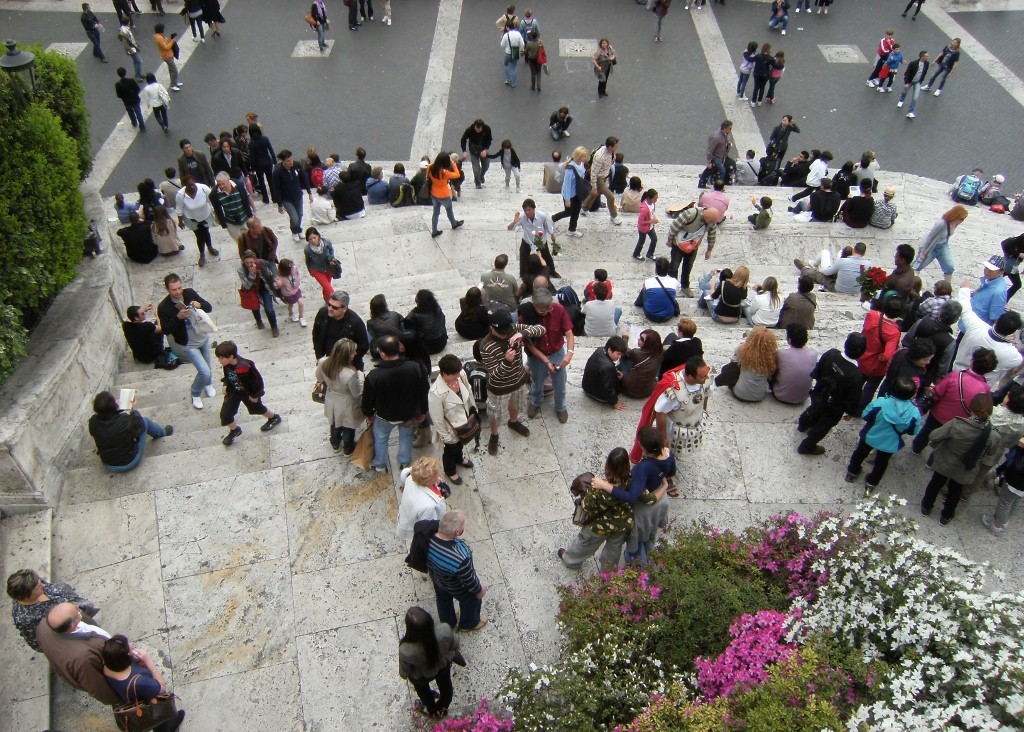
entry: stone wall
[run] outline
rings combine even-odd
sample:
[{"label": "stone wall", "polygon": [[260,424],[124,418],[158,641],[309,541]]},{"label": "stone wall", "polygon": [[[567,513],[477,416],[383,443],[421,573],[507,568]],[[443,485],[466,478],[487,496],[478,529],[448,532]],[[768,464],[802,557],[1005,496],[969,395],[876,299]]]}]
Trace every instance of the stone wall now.
[{"label": "stone wall", "polygon": [[120,326],[124,311],[131,302],[131,286],[120,246],[113,246],[114,229],[106,224],[107,215],[97,189],[83,185],[87,214],[99,224],[105,240],[103,255],[83,259],[78,276],[58,297],[30,338],[27,356],[0,390],[0,512],[7,514],[39,510],[57,505],[63,488],[63,475],[70,453],[77,447],[81,429],[91,411],[92,396],[113,383],[125,345]]}]

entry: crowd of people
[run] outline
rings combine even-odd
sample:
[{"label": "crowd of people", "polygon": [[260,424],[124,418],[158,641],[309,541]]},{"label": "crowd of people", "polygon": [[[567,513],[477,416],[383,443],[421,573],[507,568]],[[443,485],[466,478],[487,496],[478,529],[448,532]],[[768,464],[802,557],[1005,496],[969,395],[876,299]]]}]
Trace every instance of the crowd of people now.
[{"label": "crowd of people", "polygon": [[[443,716],[452,700],[451,664],[464,664],[456,632],[480,631],[488,621],[470,547],[462,538],[466,518],[448,499],[474,465],[464,448],[487,431],[486,453],[499,455],[502,429],[527,438],[549,395],[558,423],[569,421],[567,374],[581,336],[607,339],[583,360],[581,390],[588,398],[618,410],[641,407],[632,445],[609,450],[602,473],[579,476],[580,533],[556,556],[571,569],[598,553],[603,570],[627,561],[645,565],[710,425],[710,400],[716,386],[744,404],[772,399],[800,408],[798,455],[824,456],[823,439],[844,419],[864,422],[847,464],[846,481],[857,482],[872,451],[876,454],[863,491],[873,493],[909,435],[915,456],[931,446],[932,480],[923,488],[920,510],[928,516],[943,490],[942,526],[954,520],[959,502],[992,480],[999,507],[981,520],[989,532],[1001,537],[1024,486],[1024,361],[1017,347],[1022,318],[1005,305],[1019,288],[1024,235],[1005,240],[977,274],[954,288],[951,238],[975,203],[1021,209],[1001,193],[1002,174],[985,183],[981,169],[956,179],[949,193],[955,203],[917,243],[896,246],[892,270],[875,293],[862,280],[873,266],[866,241],[795,264],[797,288],[783,295],[777,277],[754,278],[752,262],[712,269],[691,288],[697,255],[712,259],[735,184],[792,187],[790,212],[810,222],[888,229],[897,222],[896,188],[886,186],[878,200],[879,166],[871,151],[831,172],[832,152],[812,149],[786,160],[790,134],[802,132],[791,115],[783,115],[756,167],[753,149],[738,163],[728,119],[709,138],[697,201],[663,208],[670,256],[657,256],[660,194],[629,173],[614,135],[593,149],[577,146],[564,162],[557,150],[544,168],[544,190],[562,195],[563,209],[550,214],[526,197],[507,228],[519,234],[518,275],[508,273],[509,255],[502,252],[462,297],[453,330],[473,349],[472,363],[446,352],[450,320],[430,289],[420,289],[407,316],[390,310],[384,293],[376,293],[360,316],[346,291],[333,289],[344,268],[332,241],[303,222],[307,212],[315,226],[362,218],[370,205],[432,205],[431,236],[436,237],[442,208],[453,231],[465,223],[453,213],[470,160],[475,189],[484,187],[492,156],[519,193],[521,162],[509,138],[494,146],[490,125],[478,118],[462,134],[460,149],[423,157],[412,179],[398,162],[388,180],[359,147],[351,164],[309,148],[300,160],[288,149],[275,150],[254,112],[229,131],[206,134],[207,154],[180,140],[181,156],[159,184],[149,177],[138,185],[137,200],[118,194],[115,205],[128,258],[143,264],[182,253],[178,230],[193,231],[201,267],[219,254],[212,232],[222,228],[237,245],[240,306],[252,312],[255,328],[281,334],[275,305],[286,305],[289,321],[307,327],[301,265],[278,254],[278,235],[257,217],[258,198],[287,216],[292,239],[303,242],[304,267],[324,299],[309,330],[316,364],[314,400],[322,403],[330,446],[348,456],[367,435],[372,437],[371,471],[389,473],[388,441],[397,428],[400,505],[395,529],[433,581],[439,622],[417,606],[407,611],[398,672],[413,684],[426,714]],[[169,273],[160,304],[128,307],[123,332],[136,360],[172,370],[187,362],[196,369],[189,393],[195,410],[215,396],[213,358],[221,365],[223,446],[240,439],[239,408],[264,418],[261,431],[273,430],[283,418],[263,403],[267,385],[255,364],[231,341],[213,342],[210,301]],[[167,685],[148,653],[93,624],[97,609],[69,586],[50,584],[28,569],[8,578],[16,625],[30,647],[46,654],[58,674],[106,703],[124,702],[127,682],[138,676],[145,698],[164,698]],[[567,237],[583,237],[578,220],[604,206],[614,226],[636,213],[637,238],[632,257],[652,269],[633,302],[635,319],[674,324],[672,333],[624,326],[608,272],[599,267],[581,294],[557,284],[558,222],[568,219]],[[102,466],[116,474],[139,466],[148,441],[174,436],[173,425],[161,426],[109,391],[97,393],[89,426]],[[507,86],[515,88],[520,57],[531,66],[531,88],[540,91],[544,60],[538,20],[529,9],[520,19],[511,5],[497,21]],[[147,99],[166,133],[169,96],[151,74],[143,76],[130,10],[122,16],[122,43],[135,64],[134,78],[121,68],[116,90],[133,123],[144,130],[140,99]],[[860,329],[820,355],[809,344],[818,304],[815,289],[862,304],[867,311]],[[774,103],[786,56],[754,41],[744,51],[736,96],[744,101],[749,76],[754,78],[751,106]],[[692,298],[709,317],[704,339],[731,325],[750,326],[731,361],[713,370],[693,318],[680,317],[680,297]],[[959,38],[944,47],[930,81],[926,52],[907,68],[903,95],[911,96],[910,118],[920,89],[941,91],[959,59]],[[889,31],[867,84],[885,94],[903,59]],[[600,98],[606,97],[617,54],[605,37],[591,58]],[[155,41],[178,92],[174,35],[158,26]],[[749,220],[756,232],[772,226],[773,198],[761,195]],[[548,128],[554,140],[568,139],[572,116],[564,105],[552,113]],[[189,0],[188,18],[216,26],[219,4]],[[372,2],[349,3],[350,30],[373,18]],[[789,2],[772,2],[770,27],[787,34]],[[322,2],[309,10],[322,51],[329,22]],[[927,292],[919,274],[936,259],[944,276]],[[671,2],[654,0],[658,40]],[[172,732],[185,716],[180,710],[159,729]],[[193,33],[203,42],[203,23],[192,22]],[[817,0],[818,13],[828,13],[829,0]]]}]

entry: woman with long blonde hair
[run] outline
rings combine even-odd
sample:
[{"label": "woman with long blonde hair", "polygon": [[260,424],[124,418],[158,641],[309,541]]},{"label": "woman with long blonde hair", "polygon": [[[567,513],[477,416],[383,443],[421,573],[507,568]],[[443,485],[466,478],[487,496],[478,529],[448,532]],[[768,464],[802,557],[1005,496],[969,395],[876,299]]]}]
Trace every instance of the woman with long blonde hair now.
[{"label": "woman with long blonde hair", "polygon": [[767,277],[757,289],[756,297],[749,298],[742,308],[743,314],[749,325],[753,327],[760,325],[771,328],[777,325],[782,308],[782,301],[778,291],[779,286],[776,277]]},{"label": "woman with long blonde hair", "polygon": [[915,271],[920,272],[931,263],[934,259],[938,259],[940,267],[946,280],[951,282],[955,269],[955,263],[949,244],[949,240],[957,228],[967,217],[969,213],[967,208],[962,205],[955,205],[942,215],[918,246],[917,255],[913,264]]},{"label": "woman with long blonde hair", "polygon": [[772,331],[762,326],[757,326],[747,337],[736,350],[734,358],[740,369],[737,383],[729,389],[738,400],[749,402],[759,402],[769,393],[769,378],[773,376],[777,369],[777,353],[778,345],[776,336]]},{"label": "woman with long blonde hair", "polygon": [[712,319],[719,323],[730,324],[738,322],[742,313],[742,306],[748,295],[747,287],[750,277],[750,270],[745,266],[741,266],[734,270],[732,277],[719,283],[712,295],[712,300],[716,303],[714,308],[711,312]]},{"label": "woman with long blonde hair", "polygon": [[316,381],[325,385],[324,413],[328,420],[330,428],[330,443],[336,452],[344,442],[344,455],[350,455],[355,447],[355,431],[365,419],[361,409],[361,401],[363,385],[363,374],[354,366],[358,345],[349,338],[341,338],[334,345],[329,355],[321,358],[317,365],[315,375]]},{"label": "woman with long blonde hair", "polygon": [[581,196],[576,183],[586,177],[585,162],[589,155],[587,147],[579,146],[573,152],[571,158],[565,167],[562,186],[562,195],[564,206],[564,210],[555,214],[551,218],[553,222],[569,217],[568,235],[577,238],[582,237],[582,233],[577,230],[578,221],[585,196]]}]

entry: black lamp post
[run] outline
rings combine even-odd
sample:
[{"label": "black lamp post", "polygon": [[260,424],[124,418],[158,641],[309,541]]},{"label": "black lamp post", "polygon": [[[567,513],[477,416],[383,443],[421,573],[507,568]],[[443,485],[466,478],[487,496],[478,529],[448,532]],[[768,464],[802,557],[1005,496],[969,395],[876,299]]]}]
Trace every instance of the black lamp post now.
[{"label": "black lamp post", "polygon": [[14,78],[22,81],[30,92],[34,93],[36,89],[35,68],[35,55],[30,52],[19,50],[16,43],[13,39],[7,39],[5,43],[7,50],[6,54],[0,58],[0,67]]}]

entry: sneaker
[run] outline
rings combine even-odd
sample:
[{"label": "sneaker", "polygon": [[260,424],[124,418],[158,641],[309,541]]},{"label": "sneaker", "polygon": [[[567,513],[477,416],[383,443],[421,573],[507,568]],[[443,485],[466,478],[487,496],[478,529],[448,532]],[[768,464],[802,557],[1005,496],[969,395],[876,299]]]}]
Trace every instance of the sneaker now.
[{"label": "sneaker", "polygon": [[933,96],[937,97],[941,95],[942,91],[941,89],[936,89],[933,95]]},{"label": "sneaker", "polygon": [[826,451],[823,447],[819,445],[815,445],[814,447],[806,449],[799,447],[797,449],[798,454],[805,455],[813,455],[817,456],[824,455]]},{"label": "sneaker", "polygon": [[904,101],[903,100],[899,100],[897,104],[897,107],[901,109],[904,103]]},{"label": "sneaker", "polygon": [[559,422],[559,423],[563,424],[567,423],[568,419],[568,414],[567,410],[562,410],[560,411],[556,411],[556,416]]},{"label": "sneaker", "polygon": [[876,86],[876,91],[880,93],[885,93],[885,88],[878,86],[877,88]]},{"label": "sneaker", "polygon": [[951,522],[955,516],[945,517],[940,515],[939,524],[945,526]]},{"label": "sneaker", "polygon": [[646,261],[644,257],[640,255],[633,255],[633,259],[641,262]]},{"label": "sneaker", "polygon": [[215,387],[211,384],[206,386],[204,390],[207,397],[214,398],[216,394]]},{"label": "sneaker", "polygon": [[373,14],[371,11],[368,16],[368,20],[372,22],[375,19]]},{"label": "sneaker", "polygon": [[885,93],[891,93],[893,92],[893,88],[890,86],[891,87],[886,87],[885,91],[887,92]]},{"label": "sneaker", "polygon": [[173,85],[169,88],[173,91],[177,92],[181,91],[181,86],[180,84],[178,85]]},{"label": "sneaker", "polygon": [[981,517],[981,521],[988,531],[994,536],[999,537],[1003,537],[1005,533],[1005,528],[999,528],[994,525],[994,516],[987,514],[983,514]]},{"label": "sneaker", "polygon": [[920,507],[921,514],[925,516],[931,515],[930,514],[932,510],[932,507],[926,507],[923,503]]},{"label": "sneaker", "polygon": [[299,318],[299,323],[301,327],[307,327],[307,321],[303,318]]},{"label": "sneaker", "polygon": [[493,434],[489,437],[487,450],[490,455],[495,456],[498,454],[498,450],[499,438],[497,434]]},{"label": "sneaker", "polygon": [[171,425],[166,425],[163,427],[165,435],[163,436],[167,437],[170,436],[174,434],[174,427]]},{"label": "sneaker", "polygon": [[583,234],[578,230],[576,231],[572,231],[568,232],[568,236],[575,238],[582,238]]},{"label": "sneaker", "polygon": [[866,85],[870,87],[874,87],[879,85],[878,84],[877,80],[872,79],[868,79],[867,81],[866,79]]},{"label": "sneaker", "polygon": [[379,466],[373,465],[372,467],[375,472],[378,473],[386,473],[388,469],[387,470],[387,466]]},{"label": "sneaker", "polygon": [[231,446],[237,437],[241,436],[243,430],[239,427],[236,427],[229,432],[222,440],[222,444],[225,446]]},{"label": "sneaker", "polygon": [[930,86],[927,84],[920,86],[921,91],[928,91],[930,90]]},{"label": "sneaker", "polygon": [[509,420],[506,425],[513,431],[524,437],[528,437],[530,434],[529,428],[519,421],[514,421]]},{"label": "sneaker", "polygon": [[195,396],[197,397],[192,397],[192,404],[194,408],[199,409],[203,409],[204,407],[201,397]]},{"label": "sneaker", "polygon": [[738,95],[737,99],[741,101],[748,101],[748,98],[743,95]]},{"label": "sneaker", "polygon": [[527,411],[528,415],[528,418],[533,419],[539,415],[540,411],[540,406],[530,404]]},{"label": "sneaker", "polygon": [[750,106],[752,107],[756,107],[757,105],[755,101],[751,100],[750,102]]},{"label": "sneaker", "polygon": [[646,255],[646,259],[652,262],[656,262],[658,258],[651,254]]},{"label": "sneaker", "polygon": [[916,116],[914,112],[908,112],[906,116],[908,118],[915,118]]},{"label": "sneaker", "polygon": [[290,319],[291,322],[297,322],[299,321],[299,317],[296,315],[291,315],[289,319]]},{"label": "sneaker", "polygon": [[622,220],[617,217],[611,217],[611,221],[614,225],[618,226],[622,225]]},{"label": "sneaker", "polygon": [[471,632],[481,630],[488,622],[488,618],[486,614],[482,614],[479,622],[476,626],[471,628],[467,628],[459,627],[458,629],[462,632]]},{"label": "sneaker", "polygon": [[868,483],[865,483],[864,493],[864,497],[870,497],[877,489],[877,485],[873,485]]},{"label": "sneaker", "polygon": [[384,24],[389,26],[392,24],[392,20],[390,16],[387,16],[383,18],[383,22]]},{"label": "sneaker", "polygon": [[565,138],[570,138],[571,136],[569,132],[567,131],[563,131],[561,135]]},{"label": "sneaker", "polygon": [[784,28],[781,32],[781,35],[785,36],[787,32],[786,31]]}]

